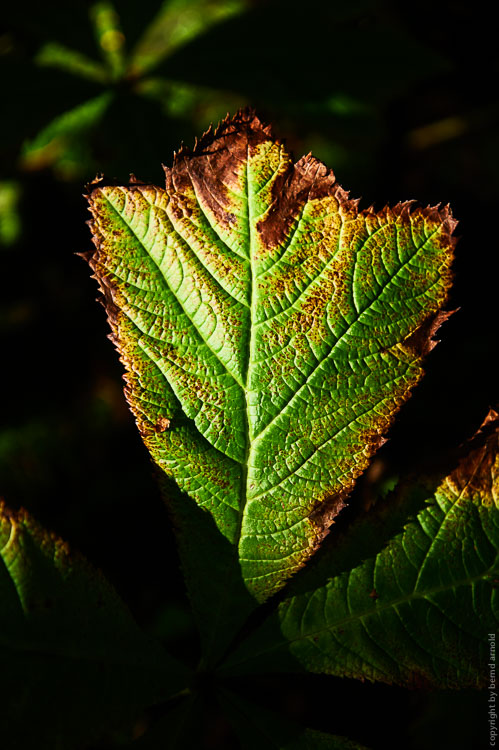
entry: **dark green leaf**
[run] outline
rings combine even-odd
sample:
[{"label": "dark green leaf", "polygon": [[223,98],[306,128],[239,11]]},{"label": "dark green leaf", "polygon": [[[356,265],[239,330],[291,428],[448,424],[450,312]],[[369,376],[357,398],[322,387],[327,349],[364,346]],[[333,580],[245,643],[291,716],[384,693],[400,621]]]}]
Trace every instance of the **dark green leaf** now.
[{"label": "dark green leaf", "polygon": [[101,730],[119,719],[128,719],[145,707],[166,698],[185,687],[189,677],[187,669],[166,654],[163,649],[140,630],[115,592],[102,576],[77,555],[70,553],[67,544],[45,531],[24,511],[13,513],[2,503],[0,507],[0,650],[2,665],[1,693],[2,715],[0,726],[2,741],[6,747],[33,748],[51,750],[56,747],[76,746],[98,735]]}]

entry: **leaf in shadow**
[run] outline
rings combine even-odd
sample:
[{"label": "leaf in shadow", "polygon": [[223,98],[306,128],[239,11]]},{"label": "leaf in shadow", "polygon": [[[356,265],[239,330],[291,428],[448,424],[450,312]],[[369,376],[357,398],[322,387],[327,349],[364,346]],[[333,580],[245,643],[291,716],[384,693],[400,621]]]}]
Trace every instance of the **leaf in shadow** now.
[{"label": "leaf in shadow", "polygon": [[182,689],[187,683],[190,674],[184,666],[166,654],[160,646],[141,631],[117,595],[101,574],[78,555],[70,552],[67,544],[47,532],[24,511],[12,512],[2,503],[0,507],[0,649],[2,661],[1,701],[3,709],[0,724],[3,741],[10,747],[35,747],[48,750],[56,747],[83,743],[98,736],[101,731]]}]

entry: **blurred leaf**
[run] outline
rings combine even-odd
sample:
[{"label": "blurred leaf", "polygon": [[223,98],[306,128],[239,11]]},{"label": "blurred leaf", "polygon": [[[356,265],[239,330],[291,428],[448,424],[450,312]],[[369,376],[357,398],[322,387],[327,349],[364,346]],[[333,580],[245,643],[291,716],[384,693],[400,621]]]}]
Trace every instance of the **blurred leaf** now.
[{"label": "blurred leaf", "polygon": [[114,80],[118,80],[124,71],[126,63],[125,46],[125,37],[121,29],[119,17],[113,3],[104,0],[92,4],[90,15],[93,23],[96,40],[102,55]]},{"label": "blurred leaf", "polygon": [[92,99],[57,117],[32,140],[25,142],[22,150],[21,161],[23,167],[27,169],[37,169],[53,166],[61,176],[70,179],[84,175],[94,171],[94,161],[88,138],[91,133],[98,125],[112,100],[113,96],[111,92],[106,92]]},{"label": "blurred leaf", "polygon": [[[155,100],[160,104],[163,114],[170,119],[183,119],[188,129],[192,132],[192,141],[194,138],[194,134],[207,129],[213,122],[222,119],[230,111],[236,111],[244,106],[245,100],[235,94],[214,89],[161,78],[147,77],[135,84],[135,91],[145,97]],[[186,141],[191,133],[185,132],[183,140]]]},{"label": "blurred leaf", "polygon": [[[66,180],[89,178],[99,169],[119,173],[127,163],[126,152],[135,153],[146,172],[160,161],[164,144],[169,142],[168,129],[172,129],[172,145],[189,134],[188,118],[193,117],[195,127],[200,123],[204,128],[210,120],[244,103],[241,99],[206,88],[166,81],[144,79],[143,73],[174,50],[215,24],[240,12],[245,6],[245,0],[198,0],[194,2],[175,0],[159,5],[146,0],[137,16],[131,3],[96,2],[91,4],[81,25],[90,40],[88,44],[71,47],[57,38],[57,24],[34,58],[34,70],[24,63],[30,84],[12,79],[13,87],[12,94],[7,89],[7,100],[16,98],[19,88],[40,89],[45,93],[45,86],[35,83],[41,71],[51,69],[61,74],[62,91],[53,103],[45,101],[39,109],[47,118],[53,110],[53,119],[22,145],[21,164],[26,169],[53,168],[57,176]],[[72,101],[68,95],[75,87],[75,78],[103,86],[108,90],[82,102],[76,102],[63,114],[56,114],[61,102]],[[15,77],[24,69],[13,56],[10,62]],[[129,59],[126,52],[127,34],[135,44],[135,50]],[[143,38],[136,33],[141,24],[147,27]],[[12,128],[19,138],[26,128]],[[8,53],[15,48],[15,40],[5,47]],[[92,59],[94,52],[99,52],[103,62]],[[13,13],[12,22],[21,24],[20,19]],[[123,27],[120,18],[121,14],[125,18]],[[140,129],[142,139],[136,138]],[[172,124],[177,119],[178,129]]]},{"label": "blurred leaf", "polygon": [[166,57],[178,48],[187,43],[201,33],[205,33],[208,29],[220,22],[241,13],[248,5],[248,0],[166,0],[157,15],[147,28],[132,52],[130,57],[129,72],[133,75],[150,71]]},{"label": "blurred leaf", "polygon": [[65,71],[70,74],[105,84],[109,81],[109,74],[104,65],[91,59],[82,53],[55,42],[45,43],[33,60],[38,66],[52,67]]},{"label": "blurred leaf", "polygon": [[387,22],[374,1],[347,3],[337,0],[326,4],[320,0],[310,0],[306,3],[274,0],[256,6],[247,12],[220,24],[186,44],[163,63],[157,71],[169,77],[202,85],[228,89],[248,97],[257,105],[264,102],[273,107],[295,110],[298,102],[327,99],[334,95],[380,104],[428,75],[448,70],[449,64],[443,56],[426,47],[393,21]]},{"label": "blurred leaf", "polygon": [[26,141],[35,138],[38,132],[50,126],[46,123],[61,116],[61,107],[65,106],[68,113],[81,106],[83,102],[92,101],[102,93],[102,88],[93,81],[70,75],[66,71],[45,67],[40,67],[25,59],[4,58],[0,60],[0,73],[2,77],[2,96],[10,116],[2,119],[2,138],[0,142],[0,151],[4,164],[19,163],[19,150]]},{"label": "blurred leaf", "polygon": [[19,212],[19,204],[21,193],[21,188],[18,182],[12,181],[2,181],[0,184],[0,245],[9,246],[15,243],[19,238],[21,231],[21,218]]}]

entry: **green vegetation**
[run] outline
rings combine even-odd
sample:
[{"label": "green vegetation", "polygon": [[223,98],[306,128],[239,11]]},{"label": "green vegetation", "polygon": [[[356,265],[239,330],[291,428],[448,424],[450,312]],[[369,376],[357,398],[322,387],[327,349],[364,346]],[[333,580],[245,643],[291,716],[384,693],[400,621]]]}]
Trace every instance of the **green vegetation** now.
[{"label": "green vegetation", "polygon": [[[425,750],[487,744],[489,635],[497,630],[497,427],[492,323],[496,298],[492,222],[497,203],[498,141],[493,26],[484,28],[473,8],[422,1],[415,10],[387,0],[349,3],[283,0],[159,0],[56,3],[8,4],[0,37],[2,88],[0,223],[4,397],[0,433],[0,646],[2,665],[0,736],[7,749],[110,750],[114,748],[355,748]],[[109,331],[86,265],[77,255],[86,256],[98,281],[122,365],[105,336]],[[191,143],[210,125],[239,110],[237,117]],[[90,252],[84,182],[96,248]],[[359,206],[338,185],[364,196]],[[124,365],[128,406],[121,392]]]}]

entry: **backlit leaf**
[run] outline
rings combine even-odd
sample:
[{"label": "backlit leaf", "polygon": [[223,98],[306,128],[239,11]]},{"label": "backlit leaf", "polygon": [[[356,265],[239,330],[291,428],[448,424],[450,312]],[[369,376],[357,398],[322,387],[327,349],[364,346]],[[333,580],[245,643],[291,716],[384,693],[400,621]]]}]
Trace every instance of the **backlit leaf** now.
[{"label": "backlit leaf", "polygon": [[[144,440],[158,466],[208,517],[234,555],[230,565],[253,598],[261,602],[274,592],[315,552],[398,410],[422,375],[421,358],[433,346],[432,335],[446,316],[439,312],[448,294],[454,223],[448,208],[416,208],[410,203],[361,212],[325,166],[309,155],[294,164],[283,145],[251,113],[241,113],[201,139],[193,151],[182,149],[166,172],[166,189],[140,184],[96,187],[89,196],[95,252],[88,257],[103,292],[114,339],[127,371],[127,395]],[[228,596],[226,585],[217,580],[216,585]]]}]

